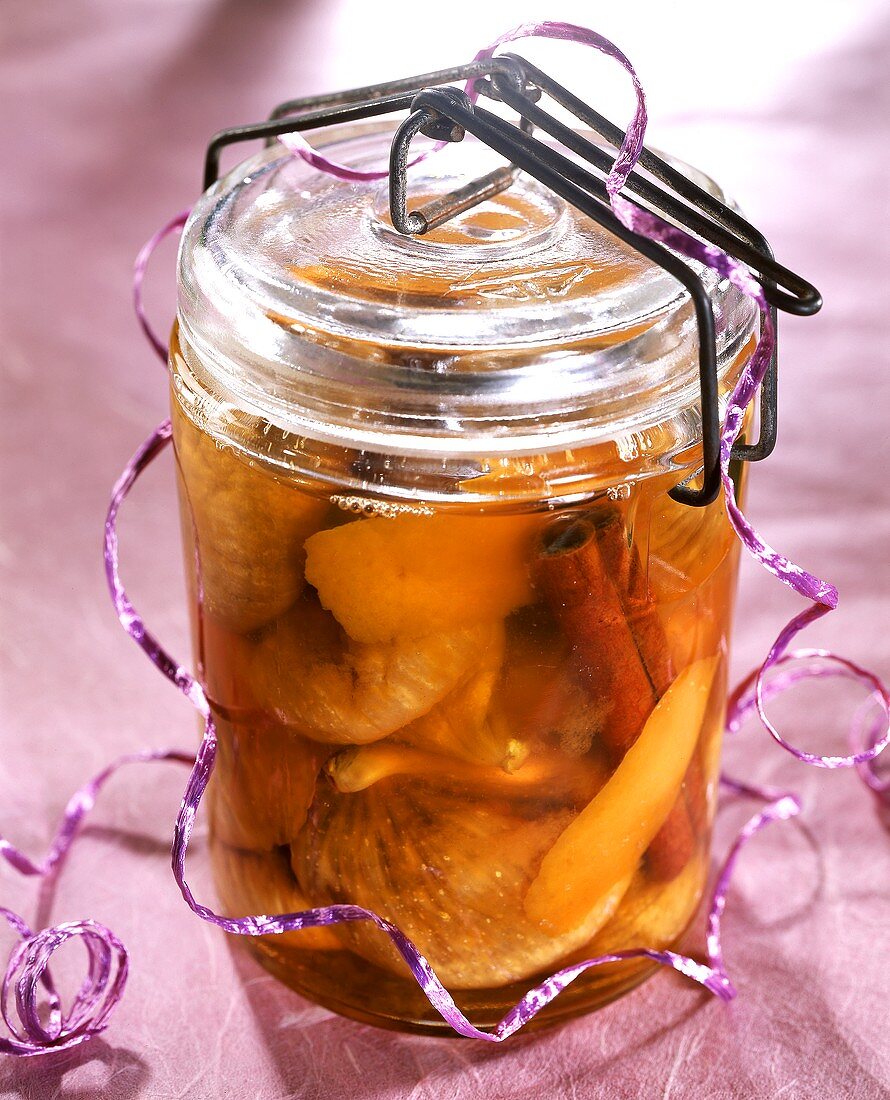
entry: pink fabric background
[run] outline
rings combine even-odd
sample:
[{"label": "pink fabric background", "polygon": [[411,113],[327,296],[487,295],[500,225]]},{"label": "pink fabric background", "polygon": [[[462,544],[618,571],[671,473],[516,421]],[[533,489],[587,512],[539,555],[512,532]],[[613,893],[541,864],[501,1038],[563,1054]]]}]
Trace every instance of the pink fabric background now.
[{"label": "pink fabric background", "polygon": [[[165,379],[134,328],[128,300],[132,256],[155,226],[194,197],[207,136],[224,125],[260,118],[280,98],[451,64],[523,17],[596,18],[586,4],[489,6],[456,0],[443,24],[422,8],[392,5],[380,21],[371,5],[174,0],[0,0],[0,90],[5,168],[0,198],[3,402],[0,561],[2,572],[0,830],[33,854],[43,851],[70,791],[119,752],[145,746],[194,745],[196,733],[188,708],[119,630],[105,594],[99,535],[110,484],[136,445],[166,412]],[[890,1049],[887,1042],[890,839],[853,774],[822,773],[793,763],[753,725],[726,751],[730,771],[802,792],[806,815],[758,837],[740,868],[725,926],[727,955],[742,995],[728,1008],[667,973],[593,1017],[497,1048],[382,1033],[343,1021],[285,991],[231,943],[188,913],[169,874],[167,846],[186,773],[174,765],[153,765],[121,774],[107,789],[51,900],[0,868],[0,899],[39,923],[92,916],[114,928],[131,949],[133,976],[106,1036],[71,1054],[0,1066],[0,1093],[10,1097],[455,1098],[484,1097],[880,1097],[890,1095]],[[691,1],[674,3],[647,33],[637,11],[607,13],[596,23],[635,59],[652,97],[652,141],[709,169],[737,195],[785,260],[819,284],[827,303],[819,318],[782,324],[781,442],[776,456],[752,477],[751,513],[774,543],[840,585],[843,609],[814,636],[887,674],[890,664],[888,621],[890,314],[887,307],[890,23],[880,2],[821,6],[754,0],[748,20],[720,25],[728,9]],[[142,485],[122,530],[125,576],[153,628],[179,653],[187,646],[172,477],[166,458]],[[797,603],[774,582],[745,566],[735,659],[739,674],[758,658]],[[834,751],[849,694],[819,689],[781,707],[799,741]],[[173,247],[158,256],[148,299],[155,317],[171,316]],[[608,69],[575,57],[573,82],[591,97],[600,73],[609,107]],[[369,37],[399,9],[415,29],[408,37]],[[210,895],[200,829],[191,868],[200,897]],[[730,804],[720,814],[718,843],[746,817],[750,807]],[[722,50],[709,59],[695,54],[704,42]],[[74,980],[78,958],[59,965]]]}]

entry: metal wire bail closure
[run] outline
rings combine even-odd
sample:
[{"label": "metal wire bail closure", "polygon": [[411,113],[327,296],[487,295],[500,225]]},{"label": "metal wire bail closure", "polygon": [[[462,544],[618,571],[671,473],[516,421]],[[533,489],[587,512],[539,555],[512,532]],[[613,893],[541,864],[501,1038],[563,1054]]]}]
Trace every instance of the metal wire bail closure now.
[{"label": "metal wire bail closure", "polygon": [[[612,210],[603,180],[615,163],[609,152],[544,111],[538,103],[545,94],[616,148],[620,148],[626,133],[521,56],[506,53],[443,70],[343,92],[287,101],[276,107],[269,121],[223,130],[211,139],[205,160],[204,189],[218,179],[220,154],[225,146],[249,140],[265,139],[407,110],[411,112],[395,133],[390,154],[390,212],[394,227],[404,234],[421,235],[508,187],[522,170],[673,276],[686,288],[692,301],[698,329],[703,458],[700,488],[684,482],[670,491],[671,498],[697,508],[713,502],[720,490],[719,394],[715,326],[710,296],[689,264],[670,249],[626,228]],[[821,295],[808,281],[776,262],[766,238],[739,214],[645,147],[624,186],[633,198],[747,266],[764,291],[774,335],[778,309],[801,316],[813,314],[821,307]],[[407,210],[407,171],[410,142],[419,132],[439,143],[460,141],[467,132],[505,157],[508,164],[416,210]],[[760,461],[773,451],[777,434],[777,360],[774,336],[773,351],[760,392],[760,438],[754,443],[734,441],[730,457],[737,461]],[[466,81],[474,94],[504,103],[519,114],[519,123],[510,123],[473,103],[465,92],[451,86]],[[598,176],[532,135],[536,127],[597,170]]]}]

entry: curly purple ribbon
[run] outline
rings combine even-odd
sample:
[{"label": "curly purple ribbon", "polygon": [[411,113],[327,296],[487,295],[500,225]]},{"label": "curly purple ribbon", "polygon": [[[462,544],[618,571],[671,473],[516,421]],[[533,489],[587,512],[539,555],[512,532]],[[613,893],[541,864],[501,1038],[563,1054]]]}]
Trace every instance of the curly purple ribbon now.
[{"label": "curly purple ribbon", "polygon": [[[499,1043],[518,1030],[586,970],[607,963],[644,957],[670,967],[698,982],[726,1001],[737,994],[723,963],[721,944],[721,923],[733,868],[744,845],[769,822],[798,815],[801,803],[792,795],[752,788],[727,780],[735,792],[773,799],[743,827],[722,866],[712,896],[707,925],[707,964],[673,951],[637,949],[606,954],[563,968],[528,991],[491,1034],[480,1030],[466,1018],[419,949],[397,926],[362,906],[343,904],[272,916],[224,917],[196,900],[185,877],[185,859],[197,811],[211,775],[217,751],[216,731],[204,693],[195,679],[160,646],[130,602],[119,576],[116,526],[119,509],[142,472],[171,441],[171,421],[165,420],[132,458],[115,486],[106,522],[105,549],[106,572],[114,606],[122,625],[155,665],[181,691],[205,718],[204,734],[196,757],[180,752],[149,751],[119,758],[71,799],[48,857],[38,866],[4,840],[0,851],[16,869],[28,874],[44,874],[61,862],[85,813],[91,808],[102,785],[123,763],[164,759],[193,764],[175,824],[172,859],[174,877],[187,904],[199,917],[231,934],[255,936],[356,921],[370,921],[389,937],[433,1007],[459,1035]],[[93,922],[74,922],[33,935],[21,919],[7,910],[0,910],[25,941],[12,955],[3,986],[3,1017],[15,1039],[0,1041],[0,1052],[32,1056],[76,1045],[104,1029],[112,1009],[122,995],[127,973],[127,951],[110,930]],[[90,957],[90,973],[62,1027],[58,1002],[47,968],[52,952],[74,934],[84,938]],[[36,988],[41,982],[48,990],[51,1014],[49,1027],[40,1024]],[[14,983],[20,1025],[7,1009],[7,989]]]},{"label": "curly purple ribbon", "polygon": [[[25,1056],[72,1048],[104,1030],[113,1009],[123,994],[128,974],[128,954],[122,942],[109,928],[93,920],[71,921],[33,933],[24,920],[6,907],[0,907],[0,914],[23,941],[11,953],[0,990],[0,1014],[12,1038],[0,1038],[0,1053]],[[195,755],[174,750],[144,750],[119,757],[71,796],[48,852],[41,862],[35,862],[4,838],[0,836],[0,855],[16,870],[26,876],[46,877],[61,869],[82,822],[95,803],[98,794],[113,774],[126,764],[163,760],[193,765]],[[69,1009],[64,1012],[48,968],[52,953],[71,939],[81,939],[87,954],[87,974]],[[49,1006],[48,1018],[44,1021],[38,998],[39,986],[43,986]],[[10,999],[14,991],[15,1012]]]},{"label": "curly purple ribbon", "polygon": [[[644,957],[686,975],[726,1001],[737,994],[725,966],[721,942],[721,923],[732,873],[741,850],[766,824],[798,815],[802,806],[794,795],[721,777],[725,787],[738,794],[767,800],[767,805],[747,822],[732,845],[716,880],[707,917],[706,963],[672,951],[637,949],[607,954],[566,967],[532,988],[489,1034],[477,1029],[461,1012],[421,952],[395,925],[369,910],[353,905],[335,905],[281,915],[226,918],[197,902],[185,878],[185,860],[197,810],[212,772],[217,746],[215,726],[202,686],[161,647],[130,602],[119,575],[116,526],[119,509],[143,470],[171,441],[171,424],[166,419],[135,454],[115,486],[105,525],[105,566],[111,596],[121,624],[159,670],[179,688],[205,719],[204,735],[196,757],[177,751],[148,751],[119,758],[71,798],[47,858],[38,865],[0,837],[0,853],[18,872],[42,876],[61,866],[80,823],[108,778],[124,763],[166,759],[193,765],[175,825],[172,859],[174,876],[187,905],[200,917],[231,934],[255,936],[354,921],[370,921],[391,939],[431,1004],[458,1034],[498,1043],[519,1029],[579,976],[596,965]],[[638,107],[606,183],[612,208],[626,226],[711,266],[757,302],[762,314],[762,337],[731,396],[721,437],[721,474],[730,521],[745,547],[764,567],[814,604],[784,627],[762,665],[731,696],[727,730],[734,732],[754,709],[772,736],[798,759],[824,768],[856,766],[877,797],[886,797],[890,784],[877,776],[872,763],[890,739],[890,731],[874,720],[856,735],[863,747],[849,756],[821,757],[796,749],[781,736],[765,714],[765,701],[809,677],[842,674],[865,685],[886,719],[890,710],[887,690],[876,675],[824,649],[788,653],[789,644],[804,627],[837,606],[837,589],[790,562],[762,540],[738,508],[728,471],[731,448],[740,431],[745,411],[757,393],[771,355],[773,333],[762,289],[745,266],[624,199],[619,194],[642,149],[646,123],[645,97],[631,63],[612,43],[589,30],[564,23],[525,24],[504,35],[476,58],[491,56],[499,45],[525,37],[546,37],[584,43],[617,60],[633,79]],[[2,907],[0,912],[24,941],[13,951],[2,986],[2,1015],[13,1039],[0,1039],[0,1053],[34,1055],[75,1046],[103,1029],[124,988],[127,975],[127,950],[110,930],[92,921],[71,922],[33,934],[23,920]],[[52,951],[72,937],[82,938],[88,952],[88,974],[70,1009],[64,1014],[47,968]],[[185,211],[152,237],[138,256],[134,276],[134,302],[141,327],[165,364],[168,351],[150,326],[142,304],[142,284],[148,260],[159,242],[185,224]],[[322,171],[351,180],[381,178],[379,173],[358,173],[314,153],[302,140],[292,149]],[[42,984],[49,1000],[48,1022],[42,1024],[38,1007],[38,986]],[[820,667],[783,667],[799,659],[825,661]],[[8,1003],[14,987],[17,1020]]]},{"label": "curly purple ribbon", "polygon": [[134,263],[132,289],[134,311],[141,329],[147,340],[160,358],[166,364],[169,352],[167,345],[155,332],[146,314],[142,293],[145,276],[149,262],[155,250],[170,233],[182,230],[191,212],[190,206],[175,216],[172,220],[160,228],[141,248]]}]

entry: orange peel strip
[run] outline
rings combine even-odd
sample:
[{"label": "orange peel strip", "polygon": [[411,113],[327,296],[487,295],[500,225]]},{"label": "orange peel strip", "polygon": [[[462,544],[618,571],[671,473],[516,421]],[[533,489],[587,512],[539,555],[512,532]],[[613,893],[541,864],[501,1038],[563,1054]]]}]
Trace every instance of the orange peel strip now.
[{"label": "orange peel strip", "polygon": [[673,807],[696,746],[717,662],[712,656],[692,664],[681,673],[653,709],[641,733],[604,787],[568,826],[545,855],[524,899],[525,913],[557,935],[579,924],[616,883],[631,875]]}]

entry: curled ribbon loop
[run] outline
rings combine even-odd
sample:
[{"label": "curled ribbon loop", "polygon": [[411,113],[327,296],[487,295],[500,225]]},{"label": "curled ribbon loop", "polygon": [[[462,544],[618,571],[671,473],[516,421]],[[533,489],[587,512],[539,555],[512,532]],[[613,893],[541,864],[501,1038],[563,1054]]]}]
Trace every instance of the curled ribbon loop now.
[{"label": "curled ribbon loop", "polygon": [[[164,759],[193,766],[175,824],[172,859],[174,877],[187,904],[201,918],[231,934],[253,936],[356,921],[370,921],[391,939],[434,1009],[460,1035],[499,1043],[527,1023],[580,975],[595,967],[634,958],[646,958],[685,975],[728,1001],[737,994],[724,963],[720,928],[732,875],[743,848],[769,823],[798,815],[801,802],[791,793],[754,787],[723,776],[725,789],[767,802],[741,829],[719,871],[708,909],[705,962],[671,951],[637,949],[600,956],[561,969],[528,991],[491,1033],[480,1031],[465,1017],[416,945],[388,920],[357,905],[337,905],[272,916],[224,917],[196,900],[185,876],[185,861],[195,818],[214,765],[217,748],[216,731],[202,685],[157,642],[130,601],[119,575],[117,528],[119,509],[142,472],[171,443],[171,422],[166,419],[137,451],[115,485],[105,525],[105,567],[111,597],[123,627],[160,671],[174,683],[204,718],[204,733],[197,756],[173,750],[130,754],[114,762],[71,798],[46,860],[37,864],[0,837],[0,854],[23,875],[46,875],[61,865],[79,826],[105,782],[122,764]],[[642,149],[646,123],[645,95],[632,65],[618,48],[594,32],[567,23],[546,23],[520,25],[476,56],[490,58],[500,45],[528,36],[581,42],[615,59],[633,79],[638,106],[606,183],[612,208],[625,225],[714,268],[756,301],[763,315],[760,340],[729,401],[721,438],[721,473],[730,521],[744,546],[768,570],[814,604],[786,625],[762,665],[738,688],[731,699],[727,728],[734,731],[755,710],[775,740],[800,760],[826,768],[856,766],[877,797],[888,797],[890,780],[880,777],[872,763],[890,739],[886,721],[862,724],[851,756],[821,757],[794,748],[777,731],[764,712],[767,701],[805,678],[844,675],[865,686],[887,720],[890,696],[879,679],[852,662],[822,649],[789,653],[789,644],[802,629],[837,605],[837,590],[793,564],[762,541],[738,508],[728,470],[730,454],[748,406],[755,397],[770,358],[773,334],[762,290],[747,267],[622,198],[620,192]],[[0,1053],[32,1055],[74,1046],[104,1029],[127,981],[127,953],[112,931],[93,921],[71,922],[33,934],[20,916],[0,907],[1,914],[22,940],[12,953],[0,991],[3,1019],[12,1038],[0,1040]],[[47,967],[53,950],[78,937],[87,949],[88,973],[69,1011],[64,1013]],[[148,261],[161,240],[184,226],[189,212],[182,212],[155,235],[138,255],[134,277],[134,301],[139,322],[157,355],[166,363],[167,349],[149,323],[142,302],[142,285]],[[350,180],[379,179],[386,173],[360,173],[327,160],[300,139],[284,143],[320,170]],[[44,1021],[39,1010],[39,989],[42,985],[49,1011]],[[822,664],[786,668],[799,657]]]},{"label": "curled ribbon loop", "polygon": [[[0,1014],[11,1038],[0,1037],[0,1053],[28,1056],[71,1048],[105,1029],[109,1017],[124,991],[128,972],[128,956],[125,946],[109,928],[91,919],[68,922],[33,933],[21,916],[1,906],[1,915],[22,941],[11,952],[0,989]],[[96,798],[109,779],[125,764],[163,761],[193,764],[193,754],[171,750],[148,750],[120,756],[71,796],[45,858],[38,863],[0,836],[0,855],[16,870],[25,876],[46,877],[61,870],[82,822],[95,804]],[[48,966],[53,953],[72,939],[80,939],[87,955],[87,974],[70,1008],[64,1012]],[[42,1018],[39,996],[41,985],[48,1010],[47,1021]]]},{"label": "curled ribbon loop", "polygon": [[[0,1013],[12,1039],[0,1039],[0,1052],[22,1055],[32,1055],[67,1049],[78,1045],[105,1029],[110,1014],[122,995],[128,975],[128,956],[124,945],[106,926],[90,920],[69,922],[45,929],[25,939],[12,953],[0,992]],[[68,1012],[62,1011],[60,999],[52,983],[48,968],[51,955],[60,947],[73,939],[81,939],[87,954],[87,974]],[[49,1004],[48,1020],[43,1023],[37,988],[42,985]],[[10,1002],[13,987],[15,991],[15,1016]]]},{"label": "curled ribbon loop", "polygon": [[156,232],[141,248],[134,263],[132,289],[134,310],[141,329],[147,340],[161,360],[166,364],[168,355],[168,346],[155,332],[148,318],[143,301],[143,284],[149,262],[158,245],[173,232],[182,230],[191,211],[191,206],[182,211]]}]

